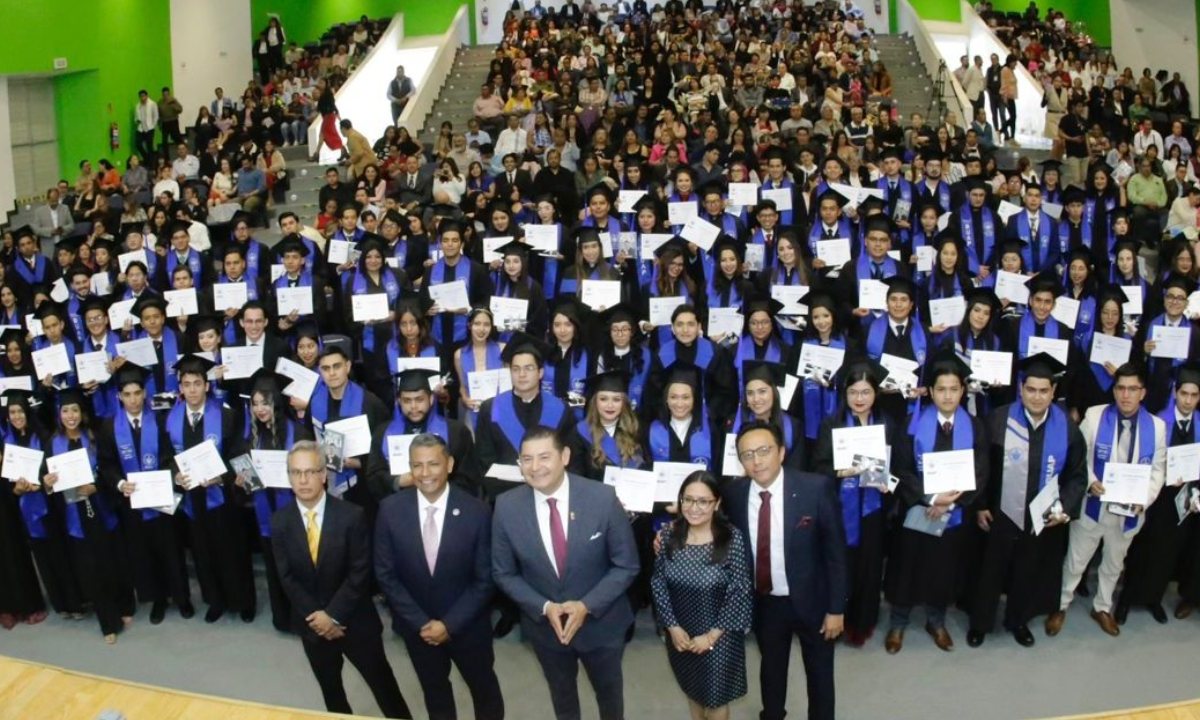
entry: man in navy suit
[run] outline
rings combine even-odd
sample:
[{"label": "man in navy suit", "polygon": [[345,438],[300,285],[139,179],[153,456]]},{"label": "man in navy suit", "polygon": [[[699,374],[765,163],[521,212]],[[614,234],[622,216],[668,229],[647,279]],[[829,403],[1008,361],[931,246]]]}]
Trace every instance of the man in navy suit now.
[{"label": "man in navy suit", "polygon": [[785,714],[788,668],[792,634],[798,637],[806,673],[810,720],[833,720],[835,715],[834,642],[842,631],[847,589],[844,533],[835,480],[827,476],[782,469],[786,450],[779,426],[758,420],[742,427],[735,443],[747,477],[732,482],[723,495],[730,519],[746,537],[751,565],[755,570],[755,633],[762,657],[760,679],[763,707],[761,720],[782,720]]},{"label": "man in navy suit", "polygon": [[412,718],[385,654],[382,639],[382,625],[370,595],[371,554],[370,539],[364,511],[356,505],[326,495],[325,453],[318,443],[301,440],[290,449],[287,460],[288,476],[297,503],[282,507],[271,517],[272,547],[283,590],[291,602],[293,630],[301,637],[304,650],[322,691],[327,710],[337,713],[352,714],[341,677],[344,659],[349,659],[365,680],[386,718]]},{"label": "man in navy suit", "polygon": [[457,713],[450,681],[451,663],[458,668],[471,692],[476,720],[503,720],[505,706],[494,670],[494,655],[488,609],[494,586],[491,577],[491,523],[486,505],[461,488],[448,485],[455,463],[444,439],[432,433],[420,433],[410,442],[409,457],[413,485],[383,500],[375,523],[375,575],[392,611],[394,631],[402,636],[423,691],[430,720],[456,720]]},{"label": "man in navy suit", "polygon": [[497,497],[492,532],[492,574],[498,586],[520,606],[522,631],[530,640],[547,681],[557,720],[579,720],[581,713],[577,687],[578,664],[582,663],[596,693],[601,720],[624,720],[622,667],[625,633],[635,619],[625,593],[639,572],[638,554],[630,524],[611,487],[566,473],[571,453],[554,429],[537,425],[525,433],[519,449],[519,463],[526,484]]}]

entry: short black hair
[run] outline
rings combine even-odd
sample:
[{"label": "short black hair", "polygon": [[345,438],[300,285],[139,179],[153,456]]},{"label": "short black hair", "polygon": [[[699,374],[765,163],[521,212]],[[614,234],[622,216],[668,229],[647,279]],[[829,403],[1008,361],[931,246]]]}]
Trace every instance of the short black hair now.
[{"label": "short black hair", "polygon": [[293,218],[298,222],[300,222],[298,217],[295,212],[290,211],[286,211],[279,214],[277,218],[277,224],[281,227],[283,221],[289,217]]},{"label": "short black hair", "polygon": [[764,430],[770,432],[777,446],[781,447],[785,447],[785,443],[782,428],[777,424],[762,420],[757,419],[753,421],[742,425],[737,434],[735,442],[735,448],[739,445],[742,438],[749,433],[758,430]]},{"label": "short black hair", "polygon": [[557,430],[544,425],[536,425],[525,432],[520,443],[522,447],[528,442],[550,438],[556,450],[561,452],[565,447],[563,440]]},{"label": "short black hair", "polygon": [[1127,362],[1118,367],[1114,375],[1114,386],[1122,377],[1132,377],[1137,378],[1144,386],[1146,383],[1146,376],[1145,369],[1139,364],[1131,362]]}]

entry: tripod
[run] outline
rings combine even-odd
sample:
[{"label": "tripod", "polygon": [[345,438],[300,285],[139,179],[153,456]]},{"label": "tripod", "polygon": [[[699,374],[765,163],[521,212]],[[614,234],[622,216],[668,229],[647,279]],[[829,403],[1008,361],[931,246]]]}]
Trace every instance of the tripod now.
[{"label": "tripod", "polygon": [[940,122],[945,106],[945,101],[944,97],[947,83],[947,66],[945,60],[940,60],[936,77],[933,83],[933,91],[927,111],[926,117],[931,120],[937,118]]}]

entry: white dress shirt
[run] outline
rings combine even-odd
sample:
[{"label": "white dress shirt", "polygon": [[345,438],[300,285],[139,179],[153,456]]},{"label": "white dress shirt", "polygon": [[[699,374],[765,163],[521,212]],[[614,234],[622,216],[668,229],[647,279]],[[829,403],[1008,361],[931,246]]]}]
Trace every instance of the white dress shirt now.
[{"label": "white dress shirt", "polygon": [[670,426],[672,430],[681,443],[685,443],[691,423],[691,419],[677,420],[671,417],[670,422]]},{"label": "white dress shirt", "polygon": [[324,524],[323,520],[326,507],[327,494],[323,492],[316,505],[311,509],[307,507],[297,498],[296,505],[300,513],[302,526],[306,531],[308,527],[308,518],[309,512],[316,511],[316,524],[319,538],[320,533],[323,528]]},{"label": "white dress shirt", "polygon": [[564,570],[558,568],[553,548],[550,530],[550,510],[547,500],[552,499],[557,500],[557,509],[562,522],[564,537],[569,539],[569,518],[570,478],[564,474],[563,482],[554,493],[547,495],[534,490],[535,509],[539,531],[544,548],[551,564],[561,576]]},{"label": "white dress shirt", "polygon": [[440,496],[432,503],[420,492],[417,493],[418,499],[418,527],[423,530],[428,514],[428,508],[435,508],[434,520],[437,531],[437,536],[440,538],[444,528],[445,516],[448,505],[449,486],[446,486]]},{"label": "white dress shirt", "polygon": [[771,531],[770,550],[770,558],[772,589],[770,595],[775,596],[787,596],[789,591],[786,573],[784,531],[784,485],[783,478],[784,472],[782,467],[779,474],[768,487],[762,487],[752,481],[749,488],[748,509],[748,531],[752,552],[752,558],[757,558],[758,544],[757,532],[759,511],[762,504],[760,493],[764,491],[770,492]]}]

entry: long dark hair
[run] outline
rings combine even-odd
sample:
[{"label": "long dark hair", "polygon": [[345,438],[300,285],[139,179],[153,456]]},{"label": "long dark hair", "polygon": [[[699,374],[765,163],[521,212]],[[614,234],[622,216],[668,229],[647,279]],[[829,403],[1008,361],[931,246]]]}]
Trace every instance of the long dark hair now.
[{"label": "long dark hair", "polygon": [[[677,498],[677,504],[680,514],[671,524],[666,545],[667,558],[672,559],[674,552],[681,550],[687,543],[689,525],[682,513],[683,498],[686,490],[690,485],[698,483],[705,485],[717,501],[721,498],[717,478],[709,471],[696,471],[689,475],[681,485]],[[712,528],[713,540],[710,564],[721,565],[727,561],[732,537],[732,527],[730,522],[720,509],[715,508],[712,518]]]}]

